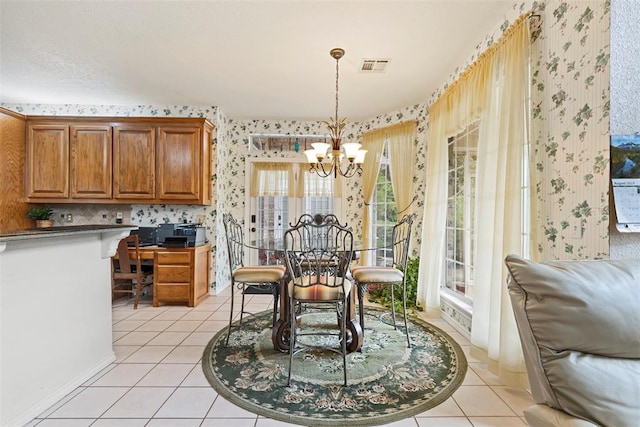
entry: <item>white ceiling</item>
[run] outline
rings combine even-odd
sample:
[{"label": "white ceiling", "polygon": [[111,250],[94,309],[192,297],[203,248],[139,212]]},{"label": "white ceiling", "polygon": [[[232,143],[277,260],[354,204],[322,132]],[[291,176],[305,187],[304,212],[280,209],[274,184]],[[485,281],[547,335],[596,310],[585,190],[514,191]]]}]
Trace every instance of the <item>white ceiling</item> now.
[{"label": "white ceiling", "polygon": [[[331,48],[342,47],[347,51],[340,63],[340,116],[360,120],[426,101],[451,73],[469,57],[480,42],[500,24],[514,2],[509,0],[337,1],[158,1],[140,0],[118,1],[26,1],[0,0],[0,102],[7,103],[219,106],[228,117],[243,119],[278,119],[323,120],[335,113],[335,60],[328,55]],[[391,58],[386,73],[366,74],[358,71],[364,58]]]}]

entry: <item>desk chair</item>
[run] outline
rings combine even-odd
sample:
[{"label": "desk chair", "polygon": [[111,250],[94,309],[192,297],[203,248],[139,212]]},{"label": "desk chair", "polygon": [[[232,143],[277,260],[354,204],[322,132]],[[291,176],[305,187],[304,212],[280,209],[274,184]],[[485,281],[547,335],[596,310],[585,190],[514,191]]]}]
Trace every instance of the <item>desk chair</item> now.
[{"label": "desk chair", "polygon": [[392,233],[392,265],[387,267],[375,266],[357,266],[352,268],[351,272],[358,288],[359,312],[360,324],[364,331],[364,308],[363,304],[364,294],[367,290],[368,286],[372,284],[391,286],[391,298],[392,316],[394,329],[396,329],[396,319],[394,293],[394,288],[396,284],[402,286],[402,293],[403,315],[408,346],[411,347],[410,338],[407,325],[406,302],[406,275],[403,273],[406,271],[413,219],[413,215],[406,215],[394,227]]},{"label": "desk chair", "polygon": [[284,277],[286,270],[284,266],[278,265],[244,266],[244,239],[242,227],[233,217],[230,213],[223,214],[223,220],[227,243],[228,255],[231,277],[231,309],[228,332],[225,345],[228,346],[232,325],[234,311],[235,293],[236,286],[242,292],[242,296],[240,312],[240,318],[238,327],[241,327],[244,314],[252,314],[245,311],[245,294],[252,291],[259,290],[270,290],[274,298],[272,326],[275,325],[277,315],[280,286],[280,282]]},{"label": "desk chair", "polygon": [[[353,235],[345,226],[339,224],[333,215],[328,215],[318,220],[300,221],[284,234],[284,252],[288,274],[291,279],[286,287],[289,300],[289,314],[290,326],[289,351],[290,359],[287,386],[290,386],[294,354],[309,348],[322,348],[341,353],[344,367],[344,385],[347,386],[347,372],[346,359],[348,335],[346,322],[348,314],[352,284],[348,276],[348,268],[353,255]],[[332,313],[337,313],[339,329],[337,334],[334,329],[309,330],[305,332],[302,320],[298,326],[297,306],[313,303],[315,307],[328,306]],[[336,336],[340,349],[336,349],[335,341],[328,340],[325,346],[300,343],[298,337],[304,335],[327,335]]]},{"label": "desk chair", "polygon": [[[146,280],[153,274],[143,271],[141,265],[138,239],[138,235],[131,235],[124,238],[119,242],[116,253],[118,257],[112,257],[111,264],[112,298],[117,294],[128,294],[135,295],[134,306],[136,310],[143,288],[153,285],[152,281]],[[130,251],[133,251],[133,257],[130,257]]]}]

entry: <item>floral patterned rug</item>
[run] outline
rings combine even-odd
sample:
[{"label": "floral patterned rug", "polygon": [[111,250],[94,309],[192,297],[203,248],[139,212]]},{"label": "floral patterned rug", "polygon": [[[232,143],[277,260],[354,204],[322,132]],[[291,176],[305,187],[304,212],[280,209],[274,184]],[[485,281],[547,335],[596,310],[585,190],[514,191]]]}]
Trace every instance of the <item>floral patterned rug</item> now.
[{"label": "floral patterned rug", "polygon": [[[270,324],[272,312],[266,311],[245,319],[241,328],[233,328],[228,348],[224,345],[227,329],[220,330],[204,349],[202,365],[205,375],[212,386],[220,395],[242,408],[263,416],[290,423],[311,426],[369,426],[389,423],[421,413],[443,402],[461,385],[467,369],[467,361],[459,345],[443,331],[417,318],[411,318],[409,325],[413,348],[408,348],[402,326],[397,330],[380,320],[383,310],[367,307],[365,317],[365,331],[362,352],[353,352],[347,356],[347,387],[342,387],[343,367],[341,355],[327,350],[308,350],[294,355],[291,387],[286,387],[290,356],[273,349]],[[300,324],[307,329],[328,324],[336,325],[336,316],[307,309]],[[308,342],[312,337],[299,337]]]}]

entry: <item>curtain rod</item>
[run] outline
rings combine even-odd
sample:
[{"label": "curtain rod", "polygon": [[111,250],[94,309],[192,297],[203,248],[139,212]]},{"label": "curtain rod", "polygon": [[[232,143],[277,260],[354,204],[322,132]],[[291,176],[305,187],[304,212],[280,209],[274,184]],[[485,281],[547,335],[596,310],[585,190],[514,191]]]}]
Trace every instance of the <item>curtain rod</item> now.
[{"label": "curtain rod", "polygon": [[373,129],[362,133],[362,136],[372,133],[377,132],[387,132],[396,128],[398,128],[406,126],[412,124],[417,127],[417,120],[413,119],[411,120],[403,121],[396,124],[390,125],[385,127]]}]

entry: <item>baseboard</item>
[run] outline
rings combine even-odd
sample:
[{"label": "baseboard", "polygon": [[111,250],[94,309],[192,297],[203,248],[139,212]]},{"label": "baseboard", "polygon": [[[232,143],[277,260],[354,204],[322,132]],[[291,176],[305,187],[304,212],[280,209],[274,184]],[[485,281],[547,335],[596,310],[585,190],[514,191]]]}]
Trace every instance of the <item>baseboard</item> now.
[{"label": "baseboard", "polygon": [[86,371],[67,383],[60,386],[46,397],[23,411],[13,418],[4,423],[3,426],[22,426],[27,424],[66,396],[102,370],[116,360],[115,352],[111,352],[111,354],[98,362],[92,367],[86,370]]},{"label": "baseboard", "polygon": [[454,297],[450,296],[445,293],[441,293],[440,299],[441,315],[442,319],[446,321],[450,325],[470,341],[471,338],[471,330],[472,318],[471,307],[458,300]]}]

